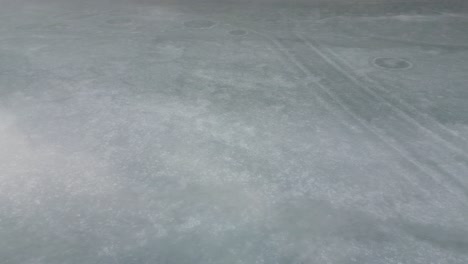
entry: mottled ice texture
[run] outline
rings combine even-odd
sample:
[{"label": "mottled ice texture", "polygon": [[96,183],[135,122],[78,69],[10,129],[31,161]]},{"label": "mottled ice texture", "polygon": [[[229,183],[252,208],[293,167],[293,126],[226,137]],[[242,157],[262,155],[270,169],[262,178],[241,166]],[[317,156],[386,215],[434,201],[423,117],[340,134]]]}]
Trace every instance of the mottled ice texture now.
[{"label": "mottled ice texture", "polygon": [[5,264],[316,264],[468,264],[468,9],[462,1],[323,1],[253,0],[249,1],[67,0],[0,0],[0,263]]}]

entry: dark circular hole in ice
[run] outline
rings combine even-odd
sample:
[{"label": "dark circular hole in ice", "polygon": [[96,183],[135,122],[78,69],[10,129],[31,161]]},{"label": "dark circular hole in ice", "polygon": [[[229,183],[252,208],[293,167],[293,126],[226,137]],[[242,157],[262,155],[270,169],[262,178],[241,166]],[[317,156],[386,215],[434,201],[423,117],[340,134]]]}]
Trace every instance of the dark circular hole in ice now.
[{"label": "dark circular hole in ice", "polygon": [[376,58],[373,60],[373,64],[381,68],[390,69],[407,69],[413,66],[412,65],[409,61],[408,61],[404,59],[398,58],[378,57],[380,58]]}]

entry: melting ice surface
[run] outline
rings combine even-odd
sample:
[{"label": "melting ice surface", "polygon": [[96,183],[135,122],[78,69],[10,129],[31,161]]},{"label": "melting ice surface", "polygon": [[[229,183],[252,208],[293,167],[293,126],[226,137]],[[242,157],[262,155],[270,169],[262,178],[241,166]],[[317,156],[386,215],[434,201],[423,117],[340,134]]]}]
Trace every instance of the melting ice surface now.
[{"label": "melting ice surface", "polygon": [[284,264],[299,263],[395,263],[468,263],[468,9],[464,1],[353,1],[255,1],[68,0],[0,0],[0,262],[5,264],[36,263],[40,264],[149,263],[167,264],[252,263]]}]

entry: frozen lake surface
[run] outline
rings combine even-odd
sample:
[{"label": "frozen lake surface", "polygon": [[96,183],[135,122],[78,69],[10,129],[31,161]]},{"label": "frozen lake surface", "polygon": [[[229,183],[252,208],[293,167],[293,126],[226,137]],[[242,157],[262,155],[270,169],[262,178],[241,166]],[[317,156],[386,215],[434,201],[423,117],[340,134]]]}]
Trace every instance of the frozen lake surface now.
[{"label": "frozen lake surface", "polygon": [[468,4],[463,1],[315,1],[248,0],[238,1],[174,0],[0,0],[0,264],[143,264],[327,264],[468,264]]}]

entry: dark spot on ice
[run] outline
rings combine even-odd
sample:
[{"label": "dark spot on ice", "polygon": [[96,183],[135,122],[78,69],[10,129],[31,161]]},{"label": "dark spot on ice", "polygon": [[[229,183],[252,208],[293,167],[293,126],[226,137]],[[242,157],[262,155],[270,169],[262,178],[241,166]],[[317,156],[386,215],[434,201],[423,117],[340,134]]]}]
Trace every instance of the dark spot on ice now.
[{"label": "dark spot on ice", "polygon": [[232,35],[239,36],[245,35],[248,33],[244,30],[238,29],[237,30],[233,30],[228,33]]},{"label": "dark spot on ice", "polygon": [[207,20],[190,20],[192,21],[188,21],[184,22],[184,26],[188,28],[199,29],[211,28],[212,27],[215,25],[215,22]]},{"label": "dark spot on ice", "polygon": [[378,58],[375,58],[372,63],[378,67],[388,69],[407,69],[412,67],[412,65],[409,61],[399,58],[391,58],[382,57]]},{"label": "dark spot on ice", "polygon": [[130,18],[120,17],[122,18],[114,18],[107,20],[107,23],[110,24],[115,25],[124,24],[128,24],[132,21],[131,20]]}]

